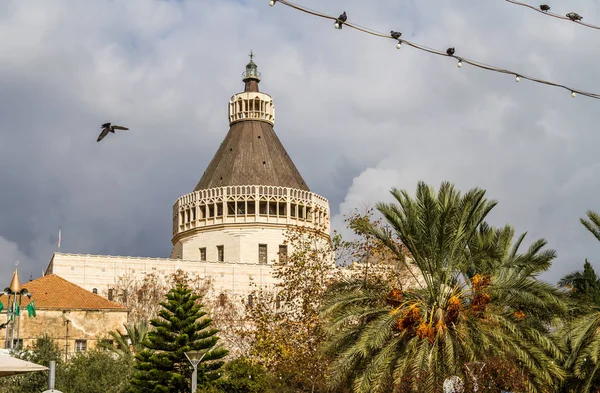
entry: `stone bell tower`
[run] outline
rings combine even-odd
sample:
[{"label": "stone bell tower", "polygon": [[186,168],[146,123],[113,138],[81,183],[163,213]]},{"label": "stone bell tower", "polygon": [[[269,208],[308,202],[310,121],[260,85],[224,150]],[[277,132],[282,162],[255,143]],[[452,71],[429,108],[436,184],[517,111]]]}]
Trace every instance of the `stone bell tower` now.
[{"label": "stone bell tower", "polygon": [[205,171],[193,192],[178,198],[173,207],[173,249],[170,258],[177,259],[248,264],[269,264],[288,253],[284,244],[286,227],[291,226],[318,225],[324,236],[330,236],[330,211],[327,199],[311,192],[274,131],[275,111],[272,97],[259,91],[260,76],[252,54],[243,74],[244,91],[233,95],[228,103],[229,131]]}]

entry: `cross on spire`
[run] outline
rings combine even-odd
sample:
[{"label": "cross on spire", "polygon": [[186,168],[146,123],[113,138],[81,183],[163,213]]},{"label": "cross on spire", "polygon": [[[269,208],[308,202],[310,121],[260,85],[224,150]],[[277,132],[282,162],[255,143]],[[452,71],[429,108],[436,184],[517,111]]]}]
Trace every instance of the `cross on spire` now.
[{"label": "cross on spire", "polygon": [[251,61],[253,60],[253,55],[254,57],[252,50],[251,51],[249,56]]}]

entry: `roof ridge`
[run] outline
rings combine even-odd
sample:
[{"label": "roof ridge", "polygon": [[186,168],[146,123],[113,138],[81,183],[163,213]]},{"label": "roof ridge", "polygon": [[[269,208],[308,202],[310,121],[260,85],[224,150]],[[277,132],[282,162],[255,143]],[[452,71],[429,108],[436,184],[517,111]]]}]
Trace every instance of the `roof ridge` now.
[{"label": "roof ridge", "polygon": [[[23,284],[22,287],[31,291],[33,297],[23,299],[20,307],[25,307],[34,300],[37,309],[94,309],[117,310],[127,311],[126,307],[116,302],[109,300],[82,287],[56,274],[47,274],[41,277]],[[0,299],[4,303],[6,299]]]}]

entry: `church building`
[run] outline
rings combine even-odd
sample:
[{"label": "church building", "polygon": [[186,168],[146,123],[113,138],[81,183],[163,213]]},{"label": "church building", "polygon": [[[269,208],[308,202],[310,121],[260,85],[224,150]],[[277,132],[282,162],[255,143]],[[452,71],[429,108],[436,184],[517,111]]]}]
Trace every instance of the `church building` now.
[{"label": "church building", "polygon": [[273,97],[259,90],[260,74],[252,57],[243,74],[244,91],[233,95],[228,104],[229,131],[193,191],[180,197],[173,205],[173,246],[170,258],[154,258],[122,256],[54,253],[45,274],[54,274],[92,292],[112,299],[112,289],[123,276],[136,278],[153,271],[166,276],[180,269],[192,275],[212,279],[215,293],[247,294],[252,290],[251,283],[265,287],[273,286],[272,267],[274,261],[290,252],[284,242],[288,226],[311,226],[317,228],[328,239],[330,234],[330,209],[327,199],[311,191],[299,172],[274,131],[275,111]]}]

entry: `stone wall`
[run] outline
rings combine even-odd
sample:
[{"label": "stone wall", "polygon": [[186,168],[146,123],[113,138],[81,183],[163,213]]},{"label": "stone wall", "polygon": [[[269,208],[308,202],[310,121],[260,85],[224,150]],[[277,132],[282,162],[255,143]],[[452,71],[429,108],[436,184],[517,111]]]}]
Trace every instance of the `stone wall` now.
[{"label": "stone wall", "polygon": [[263,287],[272,287],[276,281],[272,276],[272,266],[268,264],[218,262],[174,259],[92,255],[55,253],[48,267],[47,274],[53,273],[85,289],[106,297],[109,289],[119,283],[119,277],[128,277],[132,279],[141,279],[147,273],[156,272],[164,277],[175,272],[180,269],[194,277],[209,278],[213,280],[214,293],[219,293],[227,291],[234,294],[245,295],[255,288],[250,283]]},{"label": "stone wall", "polygon": [[[60,310],[38,309],[36,317],[29,317],[26,311],[21,313],[20,322],[20,335],[24,349],[32,345],[38,337],[46,334],[53,338],[64,352],[68,341],[68,353],[75,353],[77,340],[85,340],[87,350],[96,348],[98,336],[105,336],[111,331],[118,329],[123,330],[123,324],[127,322],[127,310]],[[7,330],[2,330],[3,337],[0,344],[4,349],[6,345],[5,336]],[[15,340],[17,337],[17,328],[15,324]],[[65,320],[69,320],[67,337],[67,327]]]}]

